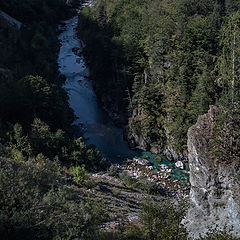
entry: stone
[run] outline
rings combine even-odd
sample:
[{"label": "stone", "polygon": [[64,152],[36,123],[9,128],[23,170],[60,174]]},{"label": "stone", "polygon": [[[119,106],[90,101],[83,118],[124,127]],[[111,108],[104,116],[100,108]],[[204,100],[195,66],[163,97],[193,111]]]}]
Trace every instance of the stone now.
[{"label": "stone", "polygon": [[184,165],[182,161],[177,161],[175,164],[176,167],[182,169],[184,169]]},{"label": "stone", "polygon": [[76,61],[76,63],[80,64],[81,62],[81,58],[77,58]]},{"label": "stone", "polygon": [[156,155],[160,153],[159,149],[158,148],[154,146],[155,147],[152,146],[150,150],[151,153],[156,154]]},{"label": "stone", "polygon": [[134,160],[137,164],[145,166],[150,166],[151,164],[147,159],[137,158],[133,158],[133,162]]},{"label": "stone", "polygon": [[16,28],[17,28],[18,31],[21,29],[22,23],[15,19],[11,17],[11,16],[0,10],[0,18],[4,18],[7,22],[9,24]]},{"label": "stone", "polygon": [[82,55],[82,51],[81,48],[77,47],[73,47],[75,48],[72,48],[72,51],[75,55],[80,56]]},{"label": "stone", "polygon": [[165,164],[160,164],[158,168],[162,171],[165,171],[169,169],[169,167]]},{"label": "stone", "polygon": [[188,130],[188,153],[190,172],[190,181],[191,185],[190,196],[190,206],[187,214],[185,218],[182,222],[186,227],[191,239],[198,239],[201,235],[205,236],[209,229],[214,229],[226,231],[232,233],[232,235],[238,238],[240,237],[240,179],[239,177],[240,163],[236,162],[215,162],[210,156],[210,151],[209,140],[211,137],[214,130],[214,123],[217,113],[217,108],[214,106],[210,106],[210,109],[207,114],[199,116],[197,123]]}]

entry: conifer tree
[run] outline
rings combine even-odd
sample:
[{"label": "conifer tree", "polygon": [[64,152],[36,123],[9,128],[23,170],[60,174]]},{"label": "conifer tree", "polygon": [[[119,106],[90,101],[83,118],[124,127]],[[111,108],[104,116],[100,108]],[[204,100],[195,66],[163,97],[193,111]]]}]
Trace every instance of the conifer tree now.
[{"label": "conifer tree", "polygon": [[221,44],[222,48],[222,54],[219,59],[218,66],[219,75],[218,82],[222,89],[222,94],[219,100],[218,107],[219,105],[219,112],[217,117],[215,138],[213,151],[216,159],[219,160],[240,160],[240,142],[239,138],[240,134],[240,94],[239,90],[240,82],[240,12],[235,12],[237,13],[232,14],[227,23],[222,30],[222,40]]}]

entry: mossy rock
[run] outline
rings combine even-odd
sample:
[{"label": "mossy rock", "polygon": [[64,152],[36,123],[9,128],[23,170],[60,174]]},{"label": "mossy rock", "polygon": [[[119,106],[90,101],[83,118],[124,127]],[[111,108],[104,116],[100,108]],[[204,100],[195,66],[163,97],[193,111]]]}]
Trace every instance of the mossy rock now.
[{"label": "mossy rock", "polygon": [[161,162],[162,161],[162,157],[161,156],[157,156],[155,159],[156,162]]}]

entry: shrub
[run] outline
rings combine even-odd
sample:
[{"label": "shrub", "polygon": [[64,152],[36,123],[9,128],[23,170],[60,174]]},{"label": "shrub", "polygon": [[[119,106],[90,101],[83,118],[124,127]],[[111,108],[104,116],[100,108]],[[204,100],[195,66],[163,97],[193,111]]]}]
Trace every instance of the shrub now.
[{"label": "shrub", "polygon": [[79,166],[75,167],[72,167],[71,172],[72,170],[73,178],[74,182],[78,185],[82,185],[86,179],[87,177],[87,173],[84,166]]},{"label": "shrub", "polygon": [[174,239],[179,240],[183,240],[187,239],[187,234],[185,228],[180,224],[183,217],[184,217],[186,208],[184,204],[179,204],[178,206],[174,206],[167,198],[162,198],[161,203],[155,201],[151,199],[147,199],[142,205],[140,219],[143,225],[143,229],[144,235],[147,239],[156,240],[162,239],[167,240]]},{"label": "shrub", "polygon": [[64,183],[55,171],[54,163],[44,159],[41,155],[41,159],[25,162],[17,162],[4,158],[0,158],[0,239],[10,240],[13,239],[22,239],[29,240],[34,239],[38,240],[53,239],[64,239],[68,240],[72,239],[87,240],[94,239],[99,224],[104,222],[106,218],[106,211],[102,205],[92,200],[80,201],[79,197],[71,187],[64,185]]},{"label": "shrub", "polygon": [[129,187],[136,188],[139,186],[138,180],[128,175],[128,174],[124,172],[119,175],[120,179],[125,185]]},{"label": "shrub", "polygon": [[119,173],[118,175],[118,167],[115,165],[111,165],[109,169],[108,168],[108,172],[109,176],[116,177],[118,177]]},{"label": "shrub", "polygon": [[157,183],[153,182],[150,181],[145,178],[141,178],[143,179],[139,179],[139,187],[143,190],[147,192],[149,194],[157,194],[161,191],[159,191],[159,187]]}]

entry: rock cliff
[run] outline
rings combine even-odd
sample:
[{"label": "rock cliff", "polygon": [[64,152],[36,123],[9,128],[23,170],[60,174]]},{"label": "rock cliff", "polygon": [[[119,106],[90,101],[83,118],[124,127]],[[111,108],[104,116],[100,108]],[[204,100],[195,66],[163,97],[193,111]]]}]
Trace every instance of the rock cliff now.
[{"label": "rock cliff", "polygon": [[13,18],[7,14],[0,10],[0,67],[1,69],[0,74],[3,73],[3,68],[7,69],[11,67],[12,69],[17,60],[17,53],[19,50],[19,44],[21,32],[22,23]]},{"label": "rock cliff", "polygon": [[4,12],[0,10],[0,15],[1,21],[4,21],[5,19],[5,23],[10,26],[17,29],[18,30],[20,30],[22,25],[22,23],[15,19],[10,16]]},{"label": "rock cliff", "polygon": [[214,120],[217,113],[217,109],[215,106],[211,106],[207,114],[205,114],[199,117],[197,123],[188,130],[188,143],[190,175],[191,190],[190,195],[190,201],[191,205],[188,211],[186,218],[183,223],[188,229],[190,237],[197,239],[201,234],[205,234],[211,229],[225,230],[231,232],[234,236],[240,237],[240,176],[239,174],[240,164],[235,162],[215,162],[210,156],[210,143],[214,128]]}]

